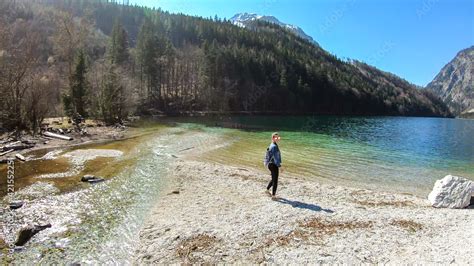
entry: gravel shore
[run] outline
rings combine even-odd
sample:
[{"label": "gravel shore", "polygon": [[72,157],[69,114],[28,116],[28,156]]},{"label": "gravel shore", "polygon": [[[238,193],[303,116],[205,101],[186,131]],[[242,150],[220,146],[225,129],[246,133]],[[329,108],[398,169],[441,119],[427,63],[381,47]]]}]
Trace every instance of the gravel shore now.
[{"label": "gravel shore", "polygon": [[394,194],[318,183],[281,174],[279,181],[279,201],[272,201],[265,190],[270,174],[262,169],[248,169],[202,161],[194,155],[180,157],[172,164],[164,194],[156,204],[140,234],[140,244],[136,251],[135,260],[137,264],[172,263],[264,263],[288,264],[312,263],[345,263],[349,264],[372,263],[406,264],[410,263],[473,264],[472,247],[474,243],[474,210],[432,209],[426,199],[406,194]]}]

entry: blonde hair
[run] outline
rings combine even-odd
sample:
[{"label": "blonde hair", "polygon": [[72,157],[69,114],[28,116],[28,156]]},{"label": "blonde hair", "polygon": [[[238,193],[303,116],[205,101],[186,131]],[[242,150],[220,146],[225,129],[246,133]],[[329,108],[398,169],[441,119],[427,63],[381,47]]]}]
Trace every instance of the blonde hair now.
[{"label": "blonde hair", "polygon": [[279,133],[278,132],[274,132],[273,134],[272,132],[272,141],[275,136],[279,136]]}]

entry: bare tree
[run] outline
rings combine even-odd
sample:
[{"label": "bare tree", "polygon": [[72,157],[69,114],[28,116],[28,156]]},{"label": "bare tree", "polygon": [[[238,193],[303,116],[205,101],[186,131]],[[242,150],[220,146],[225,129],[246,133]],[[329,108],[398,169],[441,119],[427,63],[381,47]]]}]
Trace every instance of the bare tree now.
[{"label": "bare tree", "polygon": [[2,38],[0,50],[2,55],[0,62],[0,91],[3,96],[2,103],[2,116],[3,126],[9,129],[14,129],[21,130],[27,128],[27,123],[25,119],[26,112],[25,97],[32,84],[33,74],[34,70],[38,63],[40,56],[38,49],[41,37],[31,21],[20,19],[8,25],[4,24],[0,27],[2,30]]},{"label": "bare tree", "polygon": [[53,92],[53,88],[51,85],[53,82],[46,76],[37,75],[33,78],[32,82],[27,91],[25,97],[26,117],[28,125],[34,135],[37,133],[44,119],[50,110],[52,96]]},{"label": "bare tree", "polygon": [[59,59],[67,63],[67,76],[71,77],[76,56],[78,51],[84,48],[89,35],[91,34],[91,23],[84,18],[75,18],[71,13],[63,11],[54,12],[53,20],[56,26],[55,34],[53,36],[53,47],[56,54],[59,58]]}]

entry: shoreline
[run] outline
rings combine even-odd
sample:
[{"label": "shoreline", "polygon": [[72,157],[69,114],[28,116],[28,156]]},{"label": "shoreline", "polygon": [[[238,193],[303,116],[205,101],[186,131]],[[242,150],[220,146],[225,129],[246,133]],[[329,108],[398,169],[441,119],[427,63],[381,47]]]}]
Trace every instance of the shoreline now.
[{"label": "shoreline", "polygon": [[[30,148],[14,151],[6,155],[0,156],[0,162],[5,163],[7,158],[12,157],[17,153],[24,154],[30,153],[34,151],[47,149],[68,148],[76,146],[91,144],[98,144],[110,141],[116,141],[126,139],[133,136],[128,136],[129,130],[135,126],[128,126],[123,128],[119,128],[111,126],[96,126],[94,127],[86,127],[89,132],[85,136],[77,132],[72,132],[66,135],[74,137],[69,141],[46,137],[39,133],[35,136],[28,134],[20,136],[19,140],[25,139],[34,142],[34,146]],[[234,112],[206,111],[198,112],[194,111],[192,112],[187,112],[165,113],[158,115],[141,116],[134,119],[140,122],[145,122],[150,121],[160,123],[159,118],[175,118],[177,117],[188,118],[228,116],[238,115],[249,116],[257,115],[280,116],[282,115],[287,116],[323,116],[346,117],[403,117],[410,118],[414,117],[431,118],[440,118],[470,120],[473,118],[433,116],[409,116],[392,115],[388,114],[384,115],[374,114],[336,114],[289,112],[254,112],[250,111]],[[244,126],[235,124],[230,121],[222,121],[214,124],[219,127],[228,128],[257,129],[261,129],[260,127]],[[12,132],[3,132],[0,136],[1,145],[8,144],[8,134]],[[169,121],[160,121],[166,123]],[[49,118],[54,120],[55,118]]]},{"label": "shoreline", "polygon": [[139,117],[144,118],[151,118],[153,119],[167,117],[171,118],[174,117],[205,117],[228,116],[234,116],[238,115],[247,116],[261,115],[276,116],[323,116],[346,117],[402,117],[411,118],[409,117],[418,118],[449,118],[455,119],[460,118],[453,115],[449,116],[424,115],[420,114],[421,115],[409,114],[405,115],[394,113],[395,114],[371,113],[351,113],[311,112],[289,111],[284,112],[278,111],[192,111],[170,112],[163,111],[157,114],[145,115]]},{"label": "shoreline", "polygon": [[474,233],[471,229],[474,212],[468,209],[458,210],[432,208],[427,200],[417,196],[383,192],[338,185],[332,185],[281,174],[278,189],[279,201],[272,201],[265,193],[265,187],[269,179],[269,173],[254,169],[201,161],[191,151],[173,162],[162,193],[140,233],[140,244],[136,251],[134,260],[138,264],[171,263],[268,263],[284,264],[315,263],[445,263],[468,264],[470,248],[474,243]]},{"label": "shoreline", "polygon": [[[76,132],[72,132],[66,135],[74,138],[71,140],[64,140],[47,137],[40,134],[33,136],[28,134],[20,136],[19,140],[24,140],[35,143],[32,147],[14,151],[3,156],[0,156],[0,161],[5,160],[8,158],[15,157],[15,154],[19,153],[23,155],[42,150],[65,148],[72,148],[78,146],[84,145],[105,143],[111,141],[119,141],[127,138],[128,128],[104,127],[88,127],[86,136]],[[0,136],[0,140],[7,144],[8,137],[4,136]]]}]

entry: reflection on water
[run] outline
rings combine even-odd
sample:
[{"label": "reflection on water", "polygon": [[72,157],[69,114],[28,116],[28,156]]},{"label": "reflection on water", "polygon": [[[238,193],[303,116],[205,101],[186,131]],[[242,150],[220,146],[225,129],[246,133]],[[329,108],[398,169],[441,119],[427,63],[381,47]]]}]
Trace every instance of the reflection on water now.
[{"label": "reflection on water", "polygon": [[211,127],[218,126],[241,129],[252,132],[263,131],[267,132],[276,131],[298,132],[302,133],[307,132],[338,138],[365,144],[382,149],[392,150],[419,156],[440,157],[474,163],[474,120],[437,118],[397,117],[355,117],[333,116],[218,116],[220,117],[178,118],[169,118],[168,120],[174,122],[202,124]]},{"label": "reflection on water", "polygon": [[[328,181],[367,187],[375,189],[394,190],[425,196],[432,188],[434,181],[448,174],[454,174],[474,179],[474,121],[453,119],[389,117],[335,117],[331,116],[315,117],[281,117],[277,116],[259,117],[246,116],[216,120],[208,119],[204,122],[207,126],[222,125],[244,129],[226,132],[231,138],[239,138],[240,141],[215,153],[208,154],[205,158],[228,163],[261,167],[264,150],[269,142],[271,132],[280,131],[282,138],[281,147],[284,159],[284,164],[290,173],[300,175],[306,178],[315,178]],[[188,119],[184,122],[193,122]]]},{"label": "reflection on water", "polygon": [[474,163],[474,120],[469,120],[434,118],[390,117],[345,117],[331,116],[309,117],[283,117],[273,116],[271,117],[236,117],[231,119],[237,124],[262,127],[268,129],[291,131],[303,131],[317,133],[359,142],[381,148],[405,152],[415,155],[442,157],[449,159],[469,160]]}]

